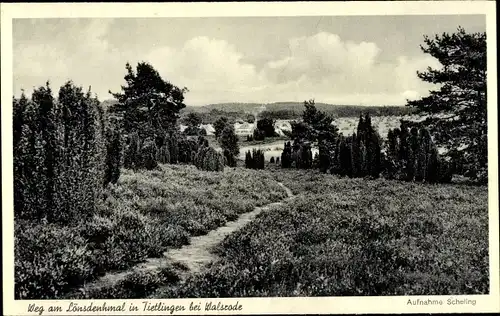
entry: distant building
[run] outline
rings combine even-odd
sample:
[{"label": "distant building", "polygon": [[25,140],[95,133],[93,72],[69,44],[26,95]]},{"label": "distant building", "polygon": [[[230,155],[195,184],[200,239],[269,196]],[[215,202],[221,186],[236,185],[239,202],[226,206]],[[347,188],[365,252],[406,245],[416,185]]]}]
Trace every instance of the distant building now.
[{"label": "distant building", "polygon": [[213,126],[211,125],[213,124],[201,124],[200,128],[202,128],[206,130],[208,136],[209,135],[213,135],[215,134],[215,130]]},{"label": "distant building", "polygon": [[238,135],[252,135],[255,128],[255,124],[253,123],[244,122],[242,123],[236,123],[234,124],[235,132]]},{"label": "distant building", "polygon": [[275,128],[284,131],[291,131],[291,125],[289,120],[276,120],[275,124]]}]

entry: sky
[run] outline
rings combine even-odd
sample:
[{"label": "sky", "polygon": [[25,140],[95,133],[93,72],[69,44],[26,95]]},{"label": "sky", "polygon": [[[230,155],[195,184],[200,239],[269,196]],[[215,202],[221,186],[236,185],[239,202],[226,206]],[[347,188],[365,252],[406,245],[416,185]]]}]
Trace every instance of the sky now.
[{"label": "sky", "polygon": [[128,61],[134,66],[142,60],[151,63],[164,79],[180,87],[188,87],[184,103],[195,106],[225,102],[251,102],[266,103],[284,101],[301,101],[314,98],[317,102],[360,105],[404,105],[406,100],[425,96],[433,86],[420,80],[416,75],[417,70],[423,71],[428,67],[441,67],[438,61],[420,49],[424,36],[453,32],[460,26],[471,32],[485,32],[485,16],[473,15],[408,16],[339,16],[305,17],[171,18],[15,19],[13,23],[13,95],[19,96],[23,88],[28,95],[37,87],[49,80],[56,95],[60,86],[70,80],[87,90],[89,86],[101,101],[113,98],[107,91],[118,92],[124,83],[125,65]]}]

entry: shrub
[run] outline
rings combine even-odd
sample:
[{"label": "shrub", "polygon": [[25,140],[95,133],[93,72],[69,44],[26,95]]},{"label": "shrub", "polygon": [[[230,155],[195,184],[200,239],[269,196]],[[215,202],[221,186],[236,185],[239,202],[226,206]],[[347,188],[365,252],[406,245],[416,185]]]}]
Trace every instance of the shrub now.
[{"label": "shrub", "polygon": [[253,169],[253,162],[252,155],[250,151],[247,151],[245,155],[245,167],[251,169]]},{"label": "shrub", "polygon": [[209,171],[224,171],[224,157],[212,147],[201,147],[198,151],[195,160],[195,164],[197,168],[202,170]]},{"label": "shrub", "polygon": [[309,169],[312,167],[313,159],[312,154],[311,147],[309,143],[303,143],[299,144],[298,149],[296,155],[296,168],[301,169]]},{"label": "shrub", "polygon": [[121,135],[119,130],[113,129],[115,130],[108,130],[107,135],[107,140],[106,163],[106,171],[105,175],[104,184],[113,183],[114,185],[118,181],[120,174],[120,170],[122,163],[122,144]]},{"label": "shrub", "polygon": [[97,100],[91,97],[90,92],[83,93],[82,88],[74,86],[72,82],[67,82],[59,91],[58,102],[54,98],[49,84],[34,91],[30,101],[24,96],[18,101],[14,100],[15,113],[14,118],[15,139],[14,158],[14,192],[15,200],[14,205],[16,219],[24,218],[37,219],[45,218],[50,222],[66,223],[81,217],[91,216],[95,210],[95,204],[101,193],[103,181],[105,177],[106,148],[103,111]]},{"label": "shrub", "polygon": [[233,125],[228,124],[223,129],[219,139],[219,143],[223,151],[224,156],[227,160],[227,165],[232,167],[236,167],[236,157],[238,156],[239,152],[238,138],[235,132]]},{"label": "shrub", "polygon": [[158,165],[157,159],[158,151],[155,143],[151,140],[147,140],[141,148],[140,157],[140,159],[138,163],[138,167],[140,168],[144,168],[148,170],[150,170],[155,169]]},{"label": "shrub", "polygon": [[254,129],[252,137],[253,140],[260,141],[265,140],[266,134],[264,133],[266,132],[259,129]]},{"label": "shrub", "polygon": [[245,161],[245,167],[251,169],[264,169],[265,164],[265,160],[264,153],[263,151],[259,149],[260,150],[253,149],[251,153],[249,150],[246,154]]},{"label": "shrub", "polygon": [[281,164],[282,168],[290,168],[291,166],[292,160],[291,153],[292,155],[292,150],[290,142],[286,142],[284,145],[284,147],[283,151],[281,155]]},{"label": "shrub", "polygon": [[424,128],[417,129],[415,126],[408,131],[407,123],[403,123],[400,129],[390,130],[388,133],[388,139],[385,145],[384,167],[385,169],[384,173],[387,179],[398,179],[408,181],[427,182],[431,183],[442,182],[450,182],[454,169],[452,164],[440,157],[438,150],[432,139],[428,130]]},{"label": "shrub", "polygon": [[226,149],[224,149],[223,154],[224,160],[224,164],[231,167],[236,167],[237,163],[235,156],[228,150]]},{"label": "shrub", "polygon": [[168,145],[165,144],[161,146],[158,151],[158,157],[157,159],[159,163],[166,164],[170,163],[170,153],[168,149]]},{"label": "shrub", "polygon": [[170,161],[172,164],[176,164],[179,160],[179,144],[178,140],[179,136],[175,134],[171,134],[167,139],[169,152],[170,156]]},{"label": "shrub", "polygon": [[178,141],[179,148],[179,152],[178,161],[182,163],[192,163],[191,156],[192,158],[192,152],[197,152],[199,145],[199,139],[181,137]]},{"label": "shrub", "polygon": [[41,299],[57,297],[73,285],[92,276],[93,270],[91,263],[91,257],[84,239],[80,237],[74,229],[59,227],[53,224],[32,224],[24,223],[15,225],[15,293],[16,299]]},{"label": "shrub", "polygon": [[125,153],[124,162],[124,167],[127,168],[135,170],[137,169],[139,160],[140,160],[140,152],[141,146],[138,133],[137,132],[133,132],[128,135],[127,145]]},{"label": "shrub", "polygon": [[156,270],[135,271],[127,275],[126,278],[120,281],[116,284],[93,289],[84,294],[82,298],[103,299],[131,299],[146,298],[161,286],[177,283],[180,279],[173,266],[169,265]]},{"label": "shrub", "polygon": [[[262,118],[257,121],[257,128],[254,132],[254,138],[257,140],[261,139],[260,138],[264,139],[266,137],[272,137],[276,136],[275,127],[274,128],[275,122],[276,121],[270,118]],[[256,132],[258,137],[259,138],[255,138]]]}]

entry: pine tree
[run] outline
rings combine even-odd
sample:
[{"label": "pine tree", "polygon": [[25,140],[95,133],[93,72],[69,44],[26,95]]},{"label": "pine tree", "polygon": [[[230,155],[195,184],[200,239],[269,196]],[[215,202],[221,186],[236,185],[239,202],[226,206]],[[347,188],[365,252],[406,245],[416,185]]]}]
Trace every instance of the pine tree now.
[{"label": "pine tree", "polygon": [[122,87],[122,93],[111,93],[119,103],[112,107],[111,111],[123,117],[125,132],[129,133],[134,131],[138,132],[141,138],[151,137],[157,134],[161,134],[175,130],[175,126],[178,119],[180,110],[185,107],[184,100],[184,94],[188,91],[187,88],[180,88],[162,79],[158,72],[151,64],[144,62],[138,62],[135,72],[132,67],[128,62],[126,65],[127,74],[125,76],[126,85]]},{"label": "pine tree", "polygon": [[[408,105],[416,108],[423,114],[442,114],[429,117],[421,123],[434,135],[437,145],[447,150],[445,156],[460,164],[464,164],[464,170],[467,175],[483,183],[487,182],[487,148],[487,101],[486,79],[487,75],[486,62],[486,33],[468,33],[461,27],[453,34],[444,33],[431,38],[425,35],[424,43],[421,47],[422,51],[436,58],[442,66],[441,70],[429,68],[424,72],[418,72],[417,76],[425,82],[439,84],[439,89],[430,91],[430,95],[419,100],[409,101]],[[457,148],[466,146],[462,151]]]}]

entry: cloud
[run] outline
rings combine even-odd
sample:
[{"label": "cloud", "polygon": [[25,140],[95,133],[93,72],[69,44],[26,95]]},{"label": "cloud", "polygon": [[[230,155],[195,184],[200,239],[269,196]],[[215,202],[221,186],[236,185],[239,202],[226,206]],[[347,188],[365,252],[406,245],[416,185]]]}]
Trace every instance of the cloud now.
[{"label": "cloud", "polygon": [[59,88],[68,80],[72,80],[77,84],[83,86],[86,90],[89,86],[98,87],[101,98],[107,89],[102,89],[111,74],[108,67],[116,65],[116,57],[110,49],[109,45],[105,38],[110,21],[105,19],[93,20],[68,19],[55,21],[43,20],[32,24],[33,29],[42,28],[51,30],[53,39],[48,39],[39,42],[15,43],[13,53],[14,94],[18,95],[21,89],[26,89],[27,95],[31,94],[33,88],[44,84],[47,80],[51,82],[52,89],[56,95]]},{"label": "cloud", "polygon": [[313,36],[293,38],[289,40],[289,55],[277,60],[271,61],[266,65],[266,74],[273,80],[280,82],[287,80],[297,79],[304,75],[315,81],[321,81],[327,76],[351,74],[354,75],[369,71],[380,50],[374,43],[360,42],[362,43],[343,42],[338,35],[322,32]]},{"label": "cloud", "polygon": [[[365,104],[384,104],[384,97],[387,104],[403,104],[408,96],[413,97],[418,96],[426,92],[430,87],[422,82],[416,75],[416,70],[424,70],[428,65],[436,66],[440,64],[434,58],[425,56],[414,58],[403,56],[391,62],[380,60],[381,50],[375,43],[343,41],[338,35],[323,32],[312,36],[289,39],[289,55],[276,60],[269,61],[264,68],[264,73],[269,80],[278,84],[291,87],[291,82],[295,83],[295,96],[299,90],[315,95],[321,95],[323,99]],[[369,96],[373,96],[372,101]],[[410,95],[409,91],[413,91]]]},{"label": "cloud", "polygon": [[145,57],[159,70],[161,74],[175,83],[190,89],[186,97],[187,103],[196,104],[237,101],[268,102],[287,100],[299,100],[313,98],[326,102],[357,104],[404,104],[407,98],[414,98],[426,93],[430,87],[417,78],[416,71],[437,63],[433,58],[427,57],[411,58],[403,56],[391,62],[380,62],[381,49],[374,43],[343,41],[338,35],[322,32],[309,37],[297,37],[289,40],[289,54],[285,56],[278,56],[270,60],[260,69],[245,60],[243,54],[227,41],[202,37],[192,38],[179,48],[157,47]]},{"label": "cloud", "polygon": [[207,37],[195,37],[186,42],[181,48],[176,50],[168,47],[164,47],[155,49],[147,56],[147,60],[153,64],[158,69],[160,73],[173,80],[187,86],[191,91],[202,90],[207,91],[215,89],[218,90],[236,90],[247,89],[260,85],[262,79],[259,75],[254,65],[243,62],[243,54],[237,51],[235,47],[229,43],[223,40],[211,39]]},{"label": "cloud", "polygon": [[[309,36],[289,38],[288,49],[280,50],[284,55],[271,55],[263,66],[257,67],[234,45],[225,40],[202,36],[194,37],[177,46],[164,46],[142,47],[132,50],[119,49],[111,45],[106,39],[110,26],[109,20],[101,19],[86,21],[77,20],[56,28],[67,35],[55,34],[56,40],[37,43],[26,41],[14,46],[14,88],[17,96],[21,87],[30,90],[32,86],[40,86],[49,78],[55,91],[65,81],[70,79],[86,88],[91,85],[101,100],[109,98],[108,90],[118,91],[123,81],[125,63],[129,61],[133,65],[140,61],[150,62],[164,78],[181,87],[185,86],[190,90],[186,96],[186,103],[196,105],[220,102],[269,102],[289,100],[299,101],[314,98],[319,102],[350,104],[404,104],[407,98],[412,99],[425,95],[431,86],[422,82],[416,75],[416,70],[425,70],[427,66],[440,66],[436,60],[428,56],[404,56],[388,61],[382,58],[384,52],[373,42],[363,41],[359,42],[347,41],[332,33],[322,32]],[[254,49],[260,49],[257,42]]]}]

